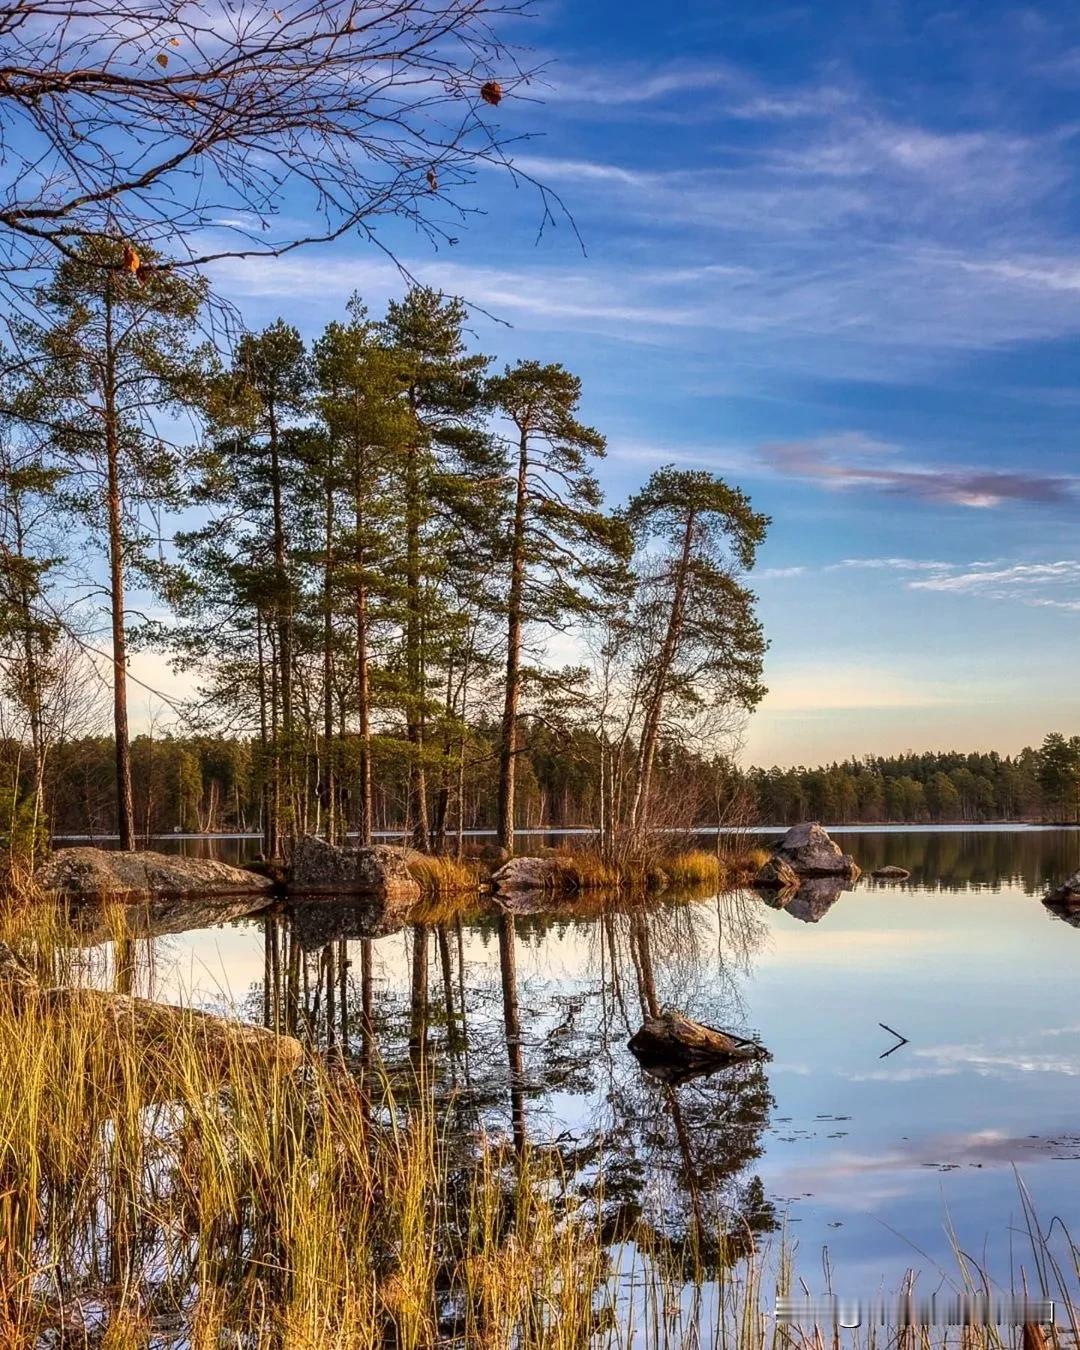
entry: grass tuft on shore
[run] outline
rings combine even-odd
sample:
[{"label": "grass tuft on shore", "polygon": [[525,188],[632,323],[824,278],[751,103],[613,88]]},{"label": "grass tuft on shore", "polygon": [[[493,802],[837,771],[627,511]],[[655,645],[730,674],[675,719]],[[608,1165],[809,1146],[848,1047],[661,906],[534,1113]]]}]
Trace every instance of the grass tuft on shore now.
[{"label": "grass tuft on shore", "polygon": [[409,854],[408,870],[425,895],[444,895],[461,892],[475,892],[487,879],[489,872],[485,865],[477,859],[457,859],[442,855],[416,853]]},{"label": "grass tuft on shore", "polygon": [[609,860],[590,849],[549,851],[542,856],[558,864],[558,877],[552,888],[569,892],[605,889],[623,889],[658,890],[670,885],[688,888],[732,888],[747,883],[757,872],[768,855],[764,850],[756,848],[719,853],[698,849],[664,852],[654,857],[633,858],[626,860]]}]

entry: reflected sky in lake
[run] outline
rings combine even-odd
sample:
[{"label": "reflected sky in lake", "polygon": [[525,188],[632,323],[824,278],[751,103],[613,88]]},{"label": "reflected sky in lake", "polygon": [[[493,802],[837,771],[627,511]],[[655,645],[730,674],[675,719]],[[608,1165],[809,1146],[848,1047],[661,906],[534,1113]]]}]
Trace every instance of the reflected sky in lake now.
[{"label": "reflected sky in lake", "polygon": [[[677,1238],[693,1210],[710,1225],[737,1213],[761,1239],[777,1243],[785,1225],[808,1283],[820,1282],[820,1248],[828,1246],[837,1290],[851,1295],[896,1288],[909,1266],[934,1284],[937,1264],[954,1273],[947,1225],[1005,1281],[1022,1222],[1014,1165],[1030,1189],[1044,1224],[1056,1214],[1080,1230],[1080,1010],[1076,996],[1080,932],[1040,903],[1045,887],[1080,866],[1080,831],[939,832],[835,834],[867,870],[889,862],[911,869],[909,884],[867,881],[814,905],[774,908],[752,893],[720,897],[662,897],[643,913],[597,900],[547,915],[500,916],[491,904],[474,905],[456,922],[451,908],[366,943],[326,912],[303,945],[289,914],[156,937],[135,953],[135,988],[160,998],[234,1007],[258,1021],[282,1001],[316,1040],[343,1040],[356,1052],[364,1006],[370,1010],[376,1053],[391,1075],[401,1073],[421,1043],[434,1079],[463,1130],[522,1130],[535,1140],[555,1140],[587,1191],[603,1168],[613,1241],[631,1217]],[[761,1069],[709,1076],[674,1088],[646,1076],[625,1046],[650,1003],[673,1006],[699,1020],[759,1038],[773,1056]],[[894,1041],[881,1022],[908,1039],[893,1052]]]}]

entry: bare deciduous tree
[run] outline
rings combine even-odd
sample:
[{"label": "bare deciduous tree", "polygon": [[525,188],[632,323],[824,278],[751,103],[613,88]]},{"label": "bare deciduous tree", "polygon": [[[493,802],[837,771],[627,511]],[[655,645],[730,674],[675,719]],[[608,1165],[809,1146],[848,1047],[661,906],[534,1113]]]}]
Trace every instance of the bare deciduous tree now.
[{"label": "bare deciduous tree", "polygon": [[447,207],[460,208],[458,193],[486,163],[506,163],[498,136],[484,115],[527,78],[496,30],[527,10],[528,0],[293,0],[251,6],[193,0],[9,0],[0,4],[0,267],[8,280],[97,235],[155,247],[185,267],[236,254],[279,254],[305,242],[332,239],[356,227],[370,236],[380,216],[406,216],[434,237],[447,238]]}]

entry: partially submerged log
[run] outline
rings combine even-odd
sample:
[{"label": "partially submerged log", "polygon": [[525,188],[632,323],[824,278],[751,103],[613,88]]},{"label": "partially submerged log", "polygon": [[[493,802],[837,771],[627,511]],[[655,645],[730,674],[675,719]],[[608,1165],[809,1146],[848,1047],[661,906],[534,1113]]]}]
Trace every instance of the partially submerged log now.
[{"label": "partially submerged log", "polygon": [[125,1052],[137,1055],[140,1069],[146,1072],[162,1095],[169,1095],[169,1085],[176,1082],[176,1053],[178,1044],[191,1046],[201,1065],[220,1075],[234,1068],[241,1074],[273,1067],[290,1070],[300,1066],[305,1053],[298,1039],[260,1027],[195,1009],[175,1007],[146,999],[92,988],[76,987],[43,987],[8,945],[0,942],[0,980],[23,1013],[65,1016],[84,1025],[88,1033],[101,1033],[106,1043],[102,1048],[104,1063],[115,1064]]},{"label": "partially submerged log", "polygon": [[769,1058],[768,1052],[758,1043],[693,1021],[674,1009],[664,1009],[659,1016],[647,1018],[629,1042],[629,1048],[642,1063],[649,1066],[666,1065],[685,1070],[703,1070],[739,1060],[755,1060]]},{"label": "partially submerged log", "polygon": [[34,879],[38,889],[71,900],[151,901],[172,898],[256,896],[269,894],[273,886],[271,880],[247,870],[209,859],[144,851],[131,852],[84,847],[59,849],[36,871]]},{"label": "partially submerged log", "polygon": [[880,879],[905,880],[909,878],[911,874],[909,870],[896,865],[887,865],[874,869],[870,874],[872,878]]}]

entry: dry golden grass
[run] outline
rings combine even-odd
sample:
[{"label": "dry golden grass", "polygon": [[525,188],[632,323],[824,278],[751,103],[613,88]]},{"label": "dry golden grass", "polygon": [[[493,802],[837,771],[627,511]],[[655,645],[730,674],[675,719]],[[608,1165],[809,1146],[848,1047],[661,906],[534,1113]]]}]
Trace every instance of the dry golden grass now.
[{"label": "dry golden grass", "polygon": [[[429,1101],[399,1107],[382,1083],[362,1083],[337,1060],[309,1056],[299,1071],[269,1060],[256,1073],[244,1055],[208,1062],[204,1043],[179,1020],[166,1082],[159,1063],[150,1074],[138,1041],[119,1039],[105,1002],[29,998],[15,981],[0,979],[0,1268],[0,1346],[29,1346],[64,1325],[64,1346],[86,1343],[72,1289],[103,1305],[107,1326],[99,1345],[145,1347],[151,1318],[180,1318],[194,1346],[313,1347],[434,1347],[450,1309],[468,1345],[533,1347],[584,1345],[606,1269],[590,1226],[570,1219],[560,1178],[541,1155],[518,1155],[500,1140],[466,1142],[441,1136]],[[22,958],[53,979],[61,959],[51,944],[58,930],[45,913],[30,910],[22,924],[9,912],[1,927]]]},{"label": "dry golden grass", "polygon": [[[746,883],[756,873],[768,855],[759,848],[719,854],[699,848],[662,854],[654,859],[608,859],[590,848],[572,849],[544,849],[541,856],[557,865],[557,872],[549,884],[550,891],[567,894],[605,889],[654,889],[668,883],[678,886],[728,888]],[[458,859],[415,853],[409,857],[409,872],[420,886],[425,900],[473,895],[490,879],[490,868],[476,858]]]},{"label": "dry golden grass", "polygon": [[636,859],[609,862],[590,850],[567,851],[552,855],[561,863],[568,891],[607,888],[656,889],[658,885],[669,884],[680,887],[725,889],[744,884],[756,874],[767,855],[762,849],[752,849],[718,854],[704,849],[690,849],[662,854],[654,859]]},{"label": "dry golden grass", "polygon": [[715,853],[699,849],[663,856],[658,865],[674,885],[706,886],[720,885],[726,876],[726,861]]},{"label": "dry golden grass", "polygon": [[625,883],[625,874],[618,864],[606,860],[597,853],[589,850],[562,850],[544,855],[553,859],[558,865],[560,874],[564,879],[563,888],[568,891],[588,890],[603,888],[616,888]]},{"label": "dry golden grass", "polygon": [[444,895],[462,892],[475,892],[488,877],[488,869],[477,859],[457,859],[445,856],[414,853],[409,856],[408,866],[410,874],[417,881],[425,895]]}]

